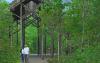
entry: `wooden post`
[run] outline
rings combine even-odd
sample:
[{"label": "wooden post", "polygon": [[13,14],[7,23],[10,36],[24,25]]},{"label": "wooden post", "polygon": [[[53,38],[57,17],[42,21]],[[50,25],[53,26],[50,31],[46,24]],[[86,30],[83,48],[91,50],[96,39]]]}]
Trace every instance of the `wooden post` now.
[{"label": "wooden post", "polygon": [[21,2],[20,7],[20,20],[21,32],[21,46],[23,50],[25,43],[25,20],[24,22],[22,16],[23,18],[23,12],[22,14],[23,10],[22,6],[23,7],[22,3]]},{"label": "wooden post", "polygon": [[37,52],[39,56],[41,51],[40,48],[41,50],[41,46],[40,43],[41,45],[40,39],[40,35],[39,31],[40,33],[39,28],[38,26],[38,33],[37,31],[38,37],[37,41],[38,39],[38,51]]},{"label": "wooden post", "polygon": [[[20,33],[21,37],[21,49],[23,49],[25,44],[25,21],[23,19],[23,7],[22,0],[20,0],[21,4],[20,5],[20,22],[21,34]],[[21,57],[22,63],[24,63],[24,57],[22,53],[21,52]]]}]

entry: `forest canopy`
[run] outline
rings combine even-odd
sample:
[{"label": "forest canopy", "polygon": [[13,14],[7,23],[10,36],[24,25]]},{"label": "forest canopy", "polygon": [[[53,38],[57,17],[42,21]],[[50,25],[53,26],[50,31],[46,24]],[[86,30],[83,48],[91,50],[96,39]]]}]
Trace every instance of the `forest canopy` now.
[{"label": "forest canopy", "polygon": [[[29,46],[31,55],[32,54],[36,54],[38,50],[37,46],[38,40],[38,36],[40,37],[39,41],[45,43],[46,43],[46,45],[42,45],[46,51],[46,53],[51,53],[52,56],[54,52],[55,53],[59,54],[59,59],[60,57],[59,63],[100,63],[100,53],[99,55],[100,49],[100,19],[99,21],[100,15],[100,0],[63,0],[65,1],[59,0],[45,0],[43,1],[40,7],[41,8],[36,10],[37,14],[38,15],[40,19],[39,23],[39,27],[34,26],[33,22],[36,21],[33,19],[35,18],[29,17],[28,21],[32,24],[27,25],[25,28],[25,44],[27,44]],[[19,25],[16,20],[15,22],[10,11],[10,4],[4,0],[0,0],[0,63],[20,63],[20,59],[21,41],[20,37],[21,39],[20,33],[21,35],[20,28],[20,23]],[[55,56],[55,57],[48,59],[48,62],[51,63],[57,63],[58,61],[58,57]],[[59,48],[58,49],[58,44],[61,47]],[[60,51],[59,53],[57,52]],[[16,25],[18,24],[18,26]],[[17,32],[19,33],[16,33]],[[45,54],[45,51],[44,52]]]}]

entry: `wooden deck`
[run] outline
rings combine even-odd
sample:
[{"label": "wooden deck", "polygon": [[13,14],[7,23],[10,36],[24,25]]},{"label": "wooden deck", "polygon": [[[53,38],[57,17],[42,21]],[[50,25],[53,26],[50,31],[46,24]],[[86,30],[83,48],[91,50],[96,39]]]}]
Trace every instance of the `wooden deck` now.
[{"label": "wooden deck", "polygon": [[14,0],[10,5],[10,10],[12,13],[12,17],[13,15],[14,20],[19,20],[20,18],[19,19],[20,15],[20,6],[22,3],[22,7],[23,11],[22,9],[23,20],[25,18],[31,13],[36,12],[34,11],[40,7],[40,4],[42,0],[21,0],[21,3],[20,0]]}]

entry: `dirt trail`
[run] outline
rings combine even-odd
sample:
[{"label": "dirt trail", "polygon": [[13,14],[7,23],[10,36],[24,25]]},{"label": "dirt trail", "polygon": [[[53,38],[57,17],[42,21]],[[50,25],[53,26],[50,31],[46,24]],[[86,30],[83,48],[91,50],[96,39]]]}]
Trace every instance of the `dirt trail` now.
[{"label": "dirt trail", "polygon": [[36,56],[30,56],[30,60],[29,58],[30,63],[47,63],[47,61],[46,60],[42,60],[40,57]]}]

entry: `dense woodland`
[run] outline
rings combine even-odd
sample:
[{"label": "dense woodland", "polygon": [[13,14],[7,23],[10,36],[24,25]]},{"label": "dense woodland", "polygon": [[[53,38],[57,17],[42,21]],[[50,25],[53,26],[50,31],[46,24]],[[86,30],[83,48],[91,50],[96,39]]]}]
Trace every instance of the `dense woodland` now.
[{"label": "dense woodland", "polygon": [[[61,46],[59,50],[60,50],[59,63],[100,63],[100,18],[100,0],[73,0],[66,2],[61,1],[63,0],[44,0],[44,1],[41,5],[40,9],[38,10],[37,11],[38,15],[41,19],[40,23],[39,21],[39,26],[38,28],[31,24],[26,27],[25,32],[26,44],[30,47],[31,53],[36,53],[37,49],[37,45],[36,47],[37,41],[38,33],[44,38],[42,39],[46,39],[46,49],[48,52],[48,48],[53,47],[50,49],[52,49],[56,50],[51,52],[57,52],[57,45],[58,41],[60,43],[59,45]],[[16,33],[14,33],[14,32],[18,31],[16,21],[13,20],[12,15],[12,14],[9,9],[10,5],[9,3],[4,0],[0,0],[0,63],[20,63],[20,32],[19,30],[18,36],[18,41],[17,43],[16,37]],[[48,59],[48,62],[51,63],[58,63],[58,57],[55,56],[55,57]],[[29,20],[32,21],[32,17],[31,16]],[[41,38],[40,40],[42,41]],[[20,27],[19,25],[18,27]],[[39,28],[39,32],[38,30]],[[12,40],[11,38],[12,36]]]}]

